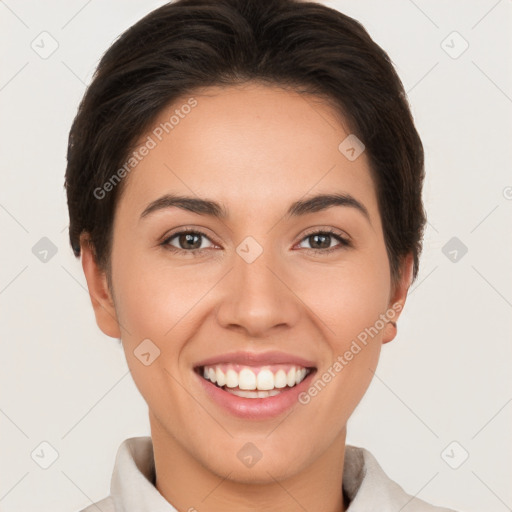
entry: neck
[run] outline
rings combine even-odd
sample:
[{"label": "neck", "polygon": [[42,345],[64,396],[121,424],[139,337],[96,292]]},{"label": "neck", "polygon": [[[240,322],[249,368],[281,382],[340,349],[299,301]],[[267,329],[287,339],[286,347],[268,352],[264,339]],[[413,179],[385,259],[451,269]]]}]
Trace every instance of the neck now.
[{"label": "neck", "polygon": [[346,428],[342,430],[328,449],[321,453],[306,466],[284,478],[275,477],[271,468],[260,473],[261,477],[253,481],[237,478],[236,468],[226,474],[220,474],[202,464],[187,447],[181,444],[164,430],[161,424],[150,413],[151,434],[153,443],[156,477],[155,487],[165,499],[179,511],[224,512],[273,512],[302,512],[306,510],[321,510],[325,512],[344,512],[349,505],[342,491],[342,480],[345,451]]}]

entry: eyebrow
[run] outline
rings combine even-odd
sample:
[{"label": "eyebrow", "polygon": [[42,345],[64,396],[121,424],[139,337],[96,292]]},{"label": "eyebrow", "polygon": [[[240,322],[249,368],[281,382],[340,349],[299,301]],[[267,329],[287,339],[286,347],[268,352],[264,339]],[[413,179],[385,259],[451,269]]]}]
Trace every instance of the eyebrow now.
[{"label": "eyebrow", "polygon": [[[164,209],[175,207],[201,215],[211,216],[223,220],[229,217],[227,209],[222,205],[212,200],[193,197],[170,194],[166,194],[148,204],[140,216],[141,220],[154,212]],[[334,194],[322,194],[297,201],[291,204],[285,216],[287,218],[301,216],[322,211],[335,206],[342,206],[354,208],[363,214],[371,225],[371,221],[368,211],[364,205],[350,194],[346,193],[338,193]]]}]

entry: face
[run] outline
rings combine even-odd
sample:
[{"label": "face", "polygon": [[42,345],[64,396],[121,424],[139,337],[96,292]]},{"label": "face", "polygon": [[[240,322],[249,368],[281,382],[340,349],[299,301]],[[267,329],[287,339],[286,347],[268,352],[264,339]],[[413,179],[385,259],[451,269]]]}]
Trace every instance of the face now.
[{"label": "face", "polygon": [[[311,97],[263,85],[249,84],[230,88],[207,88],[191,95],[197,102],[193,108],[183,108],[188,96],[162,112],[154,127],[167,123],[177,108],[182,113],[168,134],[152,130],[140,138],[142,144],[152,138],[156,143],[129,174],[115,214],[111,265],[113,294],[111,298],[87,248],[83,246],[84,267],[99,325],[110,336],[121,337],[131,375],[149,407],[152,436],[165,440],[179,453],[219,476],[231,473],[234,480],[252,482],[289,477],[315,465],[327,453],[342,453],[346,422],[369,385],[383,344],[395,336],[394,328],[385,320],[396,321],[410,281],[410,259],[404,280],[392,287],[376,193],[366,153],[350,160],[338,146],[351,133],[328,106]],[[338,195],[338,201],[311,200],[320,195]],[[245,464],[247,455],[261,457],[256,465]],[[186,196],[194,201],[176,201],[176,196]]]}]

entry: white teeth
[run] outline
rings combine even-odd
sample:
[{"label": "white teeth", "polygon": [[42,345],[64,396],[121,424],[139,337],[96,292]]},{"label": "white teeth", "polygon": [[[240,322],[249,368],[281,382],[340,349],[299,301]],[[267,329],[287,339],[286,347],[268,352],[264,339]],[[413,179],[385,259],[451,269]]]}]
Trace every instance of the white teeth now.
[{"label": "white teeth", "polygon": [[226,386],[229,388],[233,388],[238,386],[238,373],[231,369],[228,369],[226,373]]},{"label": "white teeth", "polygon": [[274,387],[279,389],[287,386],[287,375],[284,370],[280,369],[275,375],[274,380]]},{"label": "white teeth", "polygon": [[257,384],[256,375],[252,371],[247,368],[240,371],[238,379],[239,383],[238,382],[238,387],[243,390],[255,390],[257,386],[255,385]]},{"label": "white teeth", "polygon": [[218,386],[223,387],[226,383],[226,377],[223,371],[219,368],[217,368],[216,373],[216,381]]},{"label": "white teeth", "polygon": [[266,398],[270,396],[274,396],[282,392],[277,390],[261,391],[247,391],[231,389],[227,388],[226,391],[237,396],[248,398]]},{"label": "white teeth", "polygon": [[258,373],[257,378],[257,390],[270,390],[274,389],[274,376],[271,371],[267,369],[263,369]]},{"label": "white teeth", "polygon": [[294,386],[296,383],[296,377],[295,379],[296,373],[295,368],[291,368],[288,372],[287,377],[287,385],[290,387]]},{"label": "white teeth", "polygon": [[305,368],[299,369],[296,373],[295,383],[298,384],[303,380],[307,372]]},{"label": "white teeth", "polygon": [[[281,368],[274,373],[270,367],[266,367],[260,368],[257,374],[249,367],[243,367],[238,373],[233,367],[225,369],[227,365],[223,364],[225,371],[220,366],[207,366],[203,368],[203,377],[220,387],[233,388],[240,388],[235,391],[259,391],[263,393],[287,387],[292,387],[302,382],[308,373],[306,368],[292,366],[287,372]],[[275,396],[272,394],[265,394],[265,396]],[[255,393],[250,397],[258,397]],[[240,368],[237,364],[236,369]]]}]

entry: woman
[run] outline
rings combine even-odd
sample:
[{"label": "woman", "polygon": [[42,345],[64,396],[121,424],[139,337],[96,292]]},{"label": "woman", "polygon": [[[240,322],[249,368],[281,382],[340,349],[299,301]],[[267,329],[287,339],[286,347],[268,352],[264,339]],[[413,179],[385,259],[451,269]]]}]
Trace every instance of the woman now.
[{"label": "woman", "polygon": [[148,405],[152,437],[127,438],[118,450],[110,496],[84,510],[123,511],[367,511],[445,511],[409,495],[388,478],[368,450],[345,445],[347,421],[370,384],[383,343],[393,340],[411,282],[416,278],[425,218],[421,197],[424,173],[423,150],[401,83],[389,59],[358,22],[324,5],[294,0],[180,0],[155,10],[126,31],[103,56],[71,129],[66,176],[71,246],[82,262],[97,322],[104,333],[121,341],[135,383]]}]

